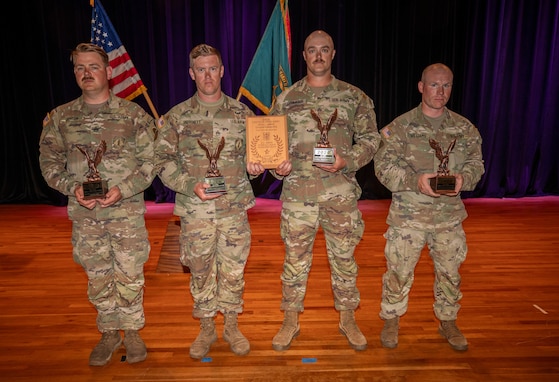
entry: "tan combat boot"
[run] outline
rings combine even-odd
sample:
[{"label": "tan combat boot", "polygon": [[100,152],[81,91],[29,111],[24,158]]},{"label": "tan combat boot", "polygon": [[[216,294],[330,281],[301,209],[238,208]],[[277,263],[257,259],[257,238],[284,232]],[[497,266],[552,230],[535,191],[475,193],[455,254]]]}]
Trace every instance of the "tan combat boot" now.
[{"label": "tan combat boot", "polygon": [[224,314],[224,323],[223,338],[230,346],[231,350],[235,355],[242,356],[248,354],[250,350],[250,346],[249,342],[245,336],[240,332],[238,328],[238,324],[237,320],[238,316],[236,312],[228,312]]},{"label": "tan combat boot", "polygon": [[147,350],[144,342],[141,338],[137,330],[125,330],[124,343],[126,350],[126,361],[129,363],[135,363],[143,361],[147,358]]},{"label": "tan combat boot", "polygon": [[300,327],[298,322],[298,318],[299,312],[293,311],[285,311],[282,326],[279,331],[274,337],[272,342],[272,346],[274,350],[279,351],[283,351],[289,349],[292,340],[299,335],[300,331]]},{"label": "tan combat boot", "polygon": [[92,351],[89,358],[89,365],[94,366],[102,366],[108,363],[110,360],[114,351],[118,349],[122,342],[122,339],[119,332],[115,330],[103,333],[101,339]]},{"label": "tan combat boot", "polygon": [[199,359],[204,357],[209,351],[211,346],[217,339],[217,335],[213,316],[208,318],[200,318],[200,332],[195,341],[191,344],[190,351],[190,357],[195,359]]},{"label": "tan combat boot", "polygon": [[455,319],[448,321],[441,321],[439,327],[439,332],[448,342],[453,349],[459,351],[464,351],[468,349],[468,343],[466,339],[460,331],[456,325]]},{"label": "tan combat boot", "polygon": [[339,330],[341,334],[345,335],[351,347],[355,350],[365,350],[367,347],[367,340],[358,327],[355,320],[354,314],[354,310],[341,310],[340,315]]},{"label": "tan combat boot", "polygon": [[381,343],[383,347],[388,348],[396,348],[398,344],[399,317],[395,317],[390,319],[385,320],[383,329],[382,330],[380,336]]}]

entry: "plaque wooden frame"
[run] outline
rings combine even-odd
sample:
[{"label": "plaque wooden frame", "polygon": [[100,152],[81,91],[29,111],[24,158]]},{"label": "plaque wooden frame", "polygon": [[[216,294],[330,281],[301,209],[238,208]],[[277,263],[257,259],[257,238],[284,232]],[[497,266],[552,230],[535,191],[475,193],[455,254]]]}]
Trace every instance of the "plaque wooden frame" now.
[{"label": "plaque wooden frame", "polygon": [[262,164],[267,169],[274,169],[282,162],[288,159],[287,117],[286,115],[276,116],[269,116],[251,116],[246,118],[246,135],[247,139],[246,146],[246,150],[247,162],[254,162]]}]

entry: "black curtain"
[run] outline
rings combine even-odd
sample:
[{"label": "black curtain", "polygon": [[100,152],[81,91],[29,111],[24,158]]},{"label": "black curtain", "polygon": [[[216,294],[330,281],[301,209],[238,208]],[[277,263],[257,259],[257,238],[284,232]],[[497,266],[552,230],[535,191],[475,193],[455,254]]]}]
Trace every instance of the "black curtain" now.
[{"label": "black curtain", "polygon": [[[455,74],[453,92],[448,107],[472,120],[482,134],[486,173],[477,188],[465,197],[516,197],[559,194],[559,156],[555,150],[559,140],[559,0],[395,0],[377,1],[338,0],[289,0],[293,49],[292,80],[296,81],[306,73],[301,53],[304,39],[314,29],[324,29],[333,36],[337,52],[333,66],[334,75],[363,89],[375,102],[379,129],[420,102],[417,85],[422,69],[432,62],[443,62],[452,68]],[[75,83],[69,58],[70,51],[79,43],[90,39],[91,8],[88,0],[30,0],[10,3],[11,12],[2,12],[0,27],[2,35],[0,130],[1,143],[0,186],[0,203],[43,203],[64,204],[64,198],[45,184],[38,167],[38,143],[44,117],[53,107],[79,97],[79,89]],[[119,36],[129,53],[159,114],[192,95],[196,88],[188,75],[188,53],[195,44],[206,42],[221,49],[225,66],[224,91],[235,98],[277,0],[101,0]],[[387,198],[391,195],[377,182],[370,164],[357,173],[366,199]],[[276,198],[281,187],[268,176],[253,183],[256,195]],[[148,102],[141,96],[133,99],[149,111]]]}]

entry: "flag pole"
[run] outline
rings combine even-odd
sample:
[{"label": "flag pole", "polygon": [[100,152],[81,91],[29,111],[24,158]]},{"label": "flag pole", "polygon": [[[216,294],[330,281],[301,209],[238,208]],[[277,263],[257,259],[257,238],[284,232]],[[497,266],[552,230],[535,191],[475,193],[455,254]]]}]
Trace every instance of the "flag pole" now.
[{"label": "flag pole", "polygon": [[142,90],[142,94],[143,94],[148,104],[153,115],[154,115],[155,119],[159,119],[159,116],[151,100],[147,91],[148,90]]}]

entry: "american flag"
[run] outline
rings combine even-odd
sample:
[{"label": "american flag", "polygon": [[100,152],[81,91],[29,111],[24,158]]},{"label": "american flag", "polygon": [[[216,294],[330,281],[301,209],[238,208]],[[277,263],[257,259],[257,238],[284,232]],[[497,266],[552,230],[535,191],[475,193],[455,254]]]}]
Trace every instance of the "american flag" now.
[{"label": "american flag", "polygon": [[113,69],[113,75],[110,81],[110,85],[116,96],[130,100],[147,91],[125,48],[121,42],[115,30],[100,1],[95,0],[93,4],[91,27],[91,42],[103,48],[107,53],[109,57],[110,65]]}]

